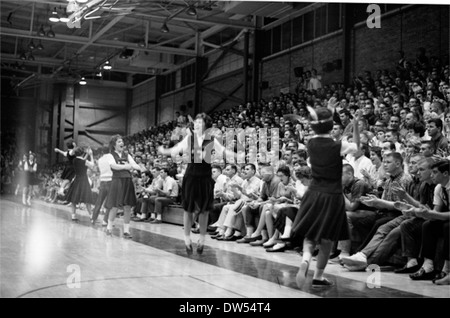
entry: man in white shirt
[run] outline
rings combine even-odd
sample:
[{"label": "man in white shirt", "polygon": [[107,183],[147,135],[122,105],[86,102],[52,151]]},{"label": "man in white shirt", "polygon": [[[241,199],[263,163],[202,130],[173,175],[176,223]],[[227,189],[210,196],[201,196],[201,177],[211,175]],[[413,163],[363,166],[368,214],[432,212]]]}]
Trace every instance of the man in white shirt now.
[{"label": "man in white shirt", "polygon": [[371,173],[376,169],[374,165],[370,159],[366,157],[364,153],[367,150],[365,149],[369,146],[362,144],[360,150],[353,154],[348,154],[346,157],[347,162],[353,167],[354,171],[354,177],[358,179],[364,180],[364,176],[361,171],[364,170],[370,173]]},{"label": "man in white shirt", "polygon": [[149,198],[157,194],[156,189],[163,189],[163,181],[161,177],[161,172],[160,174],[161,169],[158,167],[153,167],[151,170],[153,176],[153,180],[149,186],[143,190],[142,198],[137,199],[141,201],[140,207],[140,211],[134,219],[133,217],[133,221],[138,222],[142,222],[147,219]]},{"label": "man in white shirt", "polygon": [[[238,184],[240,187],[244,181],[237,173],[237,169],[236,165],[232,164],[227,164],[223,172],[226,177],[228,177],[223,190],[219,190],[214,192],[215,196],[214,205],[214,209],[210,213],[209,217],[212,224],[217,221],[222,210],[224,206],[230,203],[234,203],[239,197],[236,195],[231,186],[233,184]],[[217,224],[209,226],[212,231],[219,225]],[[214,169],[213,171],[213,177],[214,175]]]},{"label": "man in white shirt", "polygon": [[246,207],[247,202],[251,202],[259,197],[262,185],[262,181],[255,176],[256,170],[255,166],[252,164],[247,164],[244,169],[243,173],[244,181],[241,186],[235,183],[230,184],[236,197],[240,199],[231,204],[224,206],[221,213],[221,216],[217,222],[220,227],[220,229],[216,236],[211,237],[221,240],[234,241],[241,238],[241,229],[244,228],[243,221],[242,212]]},{"label": "man in white shirt", "polygon": [[163,188],[161,189],[156,188],[157,195],[150,197],[149,203],[149,207],[150,211],[155,211],[151,213],[150,223],[155,224],[162,223],[162,213],[164,208],[169,205],[174,203],[178,196],[179,189],[176,180],[169,176],[169,168],[162,168],[160,174],[163,181]]},{"label": "man in white shirt", "polygon": [[[99,214],[101,208],[108,194],[110,187],[112,179],[112,171],[109,163],[106,156],[109,152],[108,148],[101,148],[101,156],[98,160],[99,176],[100,184],[99,189],[99,193],[93,210],[93,214],[91,219],[91,223],[95,224]],[[101,226],[106,226],[108,222],[109,210],[110,209],[106,209],[104,218]]]}]

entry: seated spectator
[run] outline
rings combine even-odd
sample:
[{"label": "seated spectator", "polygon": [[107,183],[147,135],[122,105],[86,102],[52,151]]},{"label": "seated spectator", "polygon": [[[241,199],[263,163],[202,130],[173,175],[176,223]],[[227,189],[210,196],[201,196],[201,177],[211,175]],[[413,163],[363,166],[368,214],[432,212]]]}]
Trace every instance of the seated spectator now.
[{"label": "seated spectator", "polygon": [[246,208],[247,204],[258,198],[260,196],[261,186],[261,180],[255,176],[256,172],[256,167],[252,164],[246,164],[243,170],[242,177],[244,178],[244,182],[240,185],[234,182],[228,185],[232,190],[234,194],[234,197],[239,198],[234,202],[230,202],[223,207],[218,220],[214,225],[217,226],[217,233],[211,237],[219,240],[232,241],[236,240],[239,242],[242,230],[242,225],[238,224],[243,221],[243,212]]},{"label": "seated spectator", "polygon": [[[372,192],[372,187],[363,180],[355,177],[354,170],[350,164],[343,164],[342,182],[347,218],[349,226],[350,240],[339,241],[337,248],[340,252],[338,258],[350,256],[352,242],[359,242],[365,239],[376,217],[376,212],[374,208],[364,205],[360,200],[362,196],[365,196]],[[358,221],[358,227],[353,227],[357,219]],[[363,226],[368,224],[371,226]]]},{"label": "seated spectator", "polygon": [[[433,283],[440,285],[450,285],[449,272],[450,272],[449,261],[450,257],[449,240],[450,202],[449,204],[450,181],[449,170],[450,172],[450,163],[448,160],[435,163],[432,167],[432,178],[436,186],[434,190],[434,200],[433,198],[434,209],[432,210],[424,205],[417,207],[413,207],[404,211],[405,214],[410,214],[425,220],[422,225],[421,230],[422,237],[421,242],[421,256],[424,260],[422,265],[418,271],[410,275],[411,279],[416,280],[433,280]],[[437,241],[439,237],[443,237],[444,241],[443,255],[445,260],[444,266],[440,272],[435,270],[434,265],[434,260],[436,253]],[[401,235],[405,234],[405,238],[413,238],[410,242],[412,244],[411,248],[414,248],[414,242],[418,242],[417,238],[417,234],[412,233],[405,228]]]},{"label": "seated spectator", "polygon": [[274,196],[276,193],[280,179],[276,177],[272,166],[264,166],[261,170],[263,183],[261,191],[261,195],[258,199],[248,203],[246,207],[242,211],[246,228],[247,236],[242,243],[249,243],[253,246],[262,246],[269,238],[265,226],[265,220],[264,215],[261,214],[264,204],[268,202],[269,198]]},{"label": "seated spectator", "polygon": [[[343,262],[349,270],[364,270],[370,264],[382,265],[394,254],[398,247],[401,235],[401,224],[411,217],[408,215],[402,214],[391,220],[378,228],[375,234],[368,244],[359,252],[350,257],[343,258]],[[411,204],[418,206],[421,204],[420,199],[426,200],[431,196],[426,191],[429,187],[421,186],[419,177],[418,179],[417,186],[409,188],[407,193],[402,187],[396,186],[393,189],[400,200],[394,203],[394,208],[400,210],[398,203],[402,200],[408,199]],[[414,177],[419,176],[418,164],[423,157],[416,155],[411,159],[410,170]],[[430,162],[425,161],[424,166],[430,167]],[[422,189],[422,193],[420,193],[419,189]]]},{"label": "seated spectator", "polygon": [[284,251],[286,245],[279,239],[280,233],[277,228],[274,228],[274,220],[278,218],[279,212],[282,209],[293,205],[297,192],[294,186],[293,180],[291,177],[291,172],[289,168],[285,166],[286,167],[280,167],[277,172],[277,176],[280,180],[276,194],[272,197],[269,198],[270,203],[263,208],[262,213],[265,218],[265,223],[269,239],[262,247],[265,247],[267,252],[279,252]]},{"label": "seated spectator", "polygon": [[365,152],[369,150],[368,146],[363,144],[360,150],[353,154],[348,154],[346,157],[348,163],[352,166],[354,170],[354,174],[357,179],[363,179],[364,177],[363,173],[361,172],[364,170],[368,172],[370,173],[368,174],[373,174],[375,170],[375,168],[371,160],[367,157],[366,158]]},{"label": "seated spectator", "polygon": [[133,218],[133,221],[138,222],[148,221],[147,222],[151,221],[151,215],[148,214],[148,209],[149,201],[151,196],[156,196],[158,192],[157,193],[157,189],[163,189],[163,181],[161,175],[161,169],[158,167],[154,167],[151,171],[153,178],[151,184],[147,187],[142,190],[141,196],[138,200],[140,208],[139,212],[137,213],[135,218]]},{"label": "seated spectator", "polygon": [[160,174],[162,181],[162,189],[156,187],[155,189],[156,195],[149,197],[149,209],[151,213],[150,219],[150,223],[155,224],[162,223],[162,214],[165,207],[176,202],[178,197],[179,191],[177,182],[173,178],[169,176],[169,168],[164,168],[160,170]]},{"label": "seated spectator", "polygon": [[431,141],[435,150],[435,152],[447,152],[448,150],[448,141],[442,133],[443,126],[442,121],[441,119],[437,118],[433,119],[428,120],[426,127],[428,134],[431,138]]}]

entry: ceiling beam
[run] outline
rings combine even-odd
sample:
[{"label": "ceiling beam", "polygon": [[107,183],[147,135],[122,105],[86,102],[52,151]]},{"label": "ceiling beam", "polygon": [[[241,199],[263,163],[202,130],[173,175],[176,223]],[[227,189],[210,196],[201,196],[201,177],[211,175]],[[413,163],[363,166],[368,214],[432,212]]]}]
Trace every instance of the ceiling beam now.
[{"label": "ceiling beam", "polygon": [[[252,22],[242,21],[237,20],[225,18],[210,17],[200,18],[202,17],[196,18],[190,18],[177,16],[170,19],[171,20],[191,23],[196,24],[200,24],[212,26],[218,25],[226,27],[236,28],[240,29],[245,28],[253,30],[256,28]],[[130,16],[138,17],[142,17],[154,19],[160,21],[166,20],[166,17],[157,15],[150,14],[146,14],[135,12],[131,12]]]},{"label": "ceiling beam", "polygon": [[[206,30],[202,32],[201,33],[199,38],[204,39],[217,33],[225,29],[227,27],[223,25],[215,25]],[[190,39],[180,44],[179,48],[186,48],[194,44],[195,43],[195,39]],[[243,15],[237,14],[232,16],[228,19],[232,20],[236,20],[241,19],[246,16]]]},{"label": "ceiling beam", "polygon": [[117,16],[111,21],[102,29],[98,32],[91,38],[90,38],[89,42],[83,45],[76,53],[78,55],[82,53],[82,52],[96,41],[104,34],[110,29],[117,23],[121,20],[122,20],[124,16]]},{"label": "ceiling beam", "polygon": [[[183,49],[169,47],[157,46],[149,48],[141,48],[135,43],[126,42],[111,40],[99,40],[90,44],[92,46],[96,46],[112,48],[122,48],[126,47],[131,49],[133,48],[137,49],[141,51],[154,52],[165,53],[189,56],[196,56],[195,50]],[[47,41],[51,41],[84,45],[90,43],[89,39],[84,37],[68,35],[57,34],[55,38],[41,37],[37,35],[29,35],[28,31],[8,28],[3,28],[3,26],[0,30],[0,35],[5,36],[9,36],[25,38],[32,39],[44,39]]]},{"label": "ceiling beam", "polygon": [[[65,62],[63,59],[43,58],[36,57],[35,61],[31,61],[27,60],[23,61],[12,54],[8,54],[2,53],[2,61],[6,61],[23,63],[34,65],[39,65],[51,67],[59,67]],[[136,67],[129,67],[128,65],[126,69],[114,66],[112,72],[119,72],[131,74],[137,74],[154,75],[150,72],[148,72],[142,68]],[[96,70],[95,65],[90,63],[86,63],[79,60],[73,68],[78,68],[91,69],[94,73]]]}]

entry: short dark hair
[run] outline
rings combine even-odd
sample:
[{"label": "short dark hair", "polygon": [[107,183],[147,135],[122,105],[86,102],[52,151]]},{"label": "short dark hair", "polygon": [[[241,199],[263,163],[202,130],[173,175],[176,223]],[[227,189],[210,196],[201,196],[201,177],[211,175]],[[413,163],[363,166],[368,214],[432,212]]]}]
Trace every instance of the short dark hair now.
[{"label": "short dark hair", "polygon": [[222,167],[218,165],[214,164],[215,165],[212,165],[211,169],[216,169],[220,171],[222,174]]},{"label": "short dark hair", "polygon": [[122,139],[123,139],[121,135],[117,134],[115,135],[113,135],[110,140],[109,144],[109,148],[110,152],[113,152],[115,149],[114,148],[117,141],[117,140]]},{"label": "short dark hair", "polygon": [[381,152],[381,148],[376,146],[372,146],[374,147],[370,147],[370,151],[374,152],[379,158],[382,158]]},{"label": "short dark hair", "polygon": [[352,173],[353,176],[354,174],[354,170],[353,166],[347,163],[345,164],[343,164],[343,170],[348,171]]},{"label": "short dark hair", "polygon": [[281,166],[277,171],[277,173],[280,172],[284,174],[285,176],[289,177],[291,176],[291,172],[288,166]]},{"label": "short dark hair", "polygon": [[210,116],[203,112],[196,115],[195,120],[197,119],[201,119],[203,120],[205,124],[205,128],[211,128],[212,126],[212,120]]},{"label": "short dark hair", "polygon": [[244,166],[247,167],[245,166],[250,166],[251,169],[256,172],[256,166],[255,165],[251,163],[248,163]]},{"label": "short dark hair", "polygon": [[443,125],[442,120],[439,118],[431,118],[433,119],[429,119],[428,122],[429,123],[435,123],[436,127],[440,129],[442,129]]},{"label": "short dark hair", "polygon": [[439,172],[443,173],[445,172],[449,173],[450,167],[450,161],[448,160],[444,160],[437,162],[431,166],[431,169],[437,168]]}]

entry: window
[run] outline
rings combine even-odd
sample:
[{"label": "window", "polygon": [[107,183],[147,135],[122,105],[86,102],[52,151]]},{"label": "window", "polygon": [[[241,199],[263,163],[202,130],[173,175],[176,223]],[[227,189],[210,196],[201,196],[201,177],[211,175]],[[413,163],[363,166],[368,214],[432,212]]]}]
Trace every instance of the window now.
[{"label": "window", "polygon": [[316,38],[322,36],[326,34],[326,22],[327,24],[326,13],[327,7],[325,6],[321,6],[323,7],[318,8],[315,13],[315,33],[314,37]]},{"label": "window", "polygon": [[281,49],[281,26],[276,26],[278,27],[273,28],[272,33],[272,54],[279,52]]},{"label": "window", "polygon": [[312,40],[313,40],[314,34],[314,11],[311,11],[304,15],[304,41],[306,42]]},{"label": "window", "polygon": [[338,3],[332,3],[328,4],[328,28],[327,32],[330,33],[336,31],[341,28],[340,27],[340,21],[341,17],[340,8],[340,4]]},{"label": "window", "polygon": [[293,46],[300,44],[304,41],[302,41],[303,29],[303,16],[299,16],[292,21],[293,27],[292,26],[293,40]]},{"label": "window", "polygon": [[287,21],[289,22],[284,23],[281,28],[282,28],[282,50],[284,50],[289,48],[292,46],[291,37],[292,31],[291,33],[292,21]]}]

